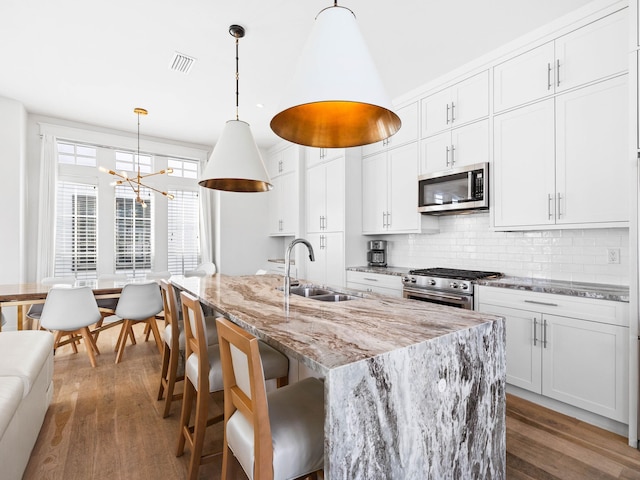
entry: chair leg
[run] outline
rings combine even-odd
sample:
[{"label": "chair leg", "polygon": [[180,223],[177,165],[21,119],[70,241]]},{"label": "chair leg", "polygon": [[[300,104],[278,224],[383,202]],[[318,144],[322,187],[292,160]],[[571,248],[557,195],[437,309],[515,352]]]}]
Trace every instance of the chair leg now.
[{"label": "chair leg", "polygon": [[54,346],[53,350],[55,355],[56,349],[57,349],[63,334],[64,333],[60,331],[56,331],[54,335]]},{"label": "chair leg", "polygon": [[192,445],[191,438],[191,434],[189,428],[189,423],[191,415],[193,398],[196,392],[194,387],[190,380],[185,378],[183,394],[183,400],[181,412],[180,426],[178,443],[176,453],[177,458],[184,453],[185,442],[188,437],[190,441],[190,445]]},{"label": "chair leg", "polygon": [[[163,415],[163,419],[169,416],[171,404],[173,400],[181,397],[183,395],[173,393],[175,392],[175,384],[179,380],[177,376],[177,370],[180,352],[179,351],[175,352],[170,349],[168,369],[168,377],[166,383],[166,394],[165,405]],[[183,375],[180,379],[184,379]]]},{"label": "chair leg", "polygon": [[159,352],[161,355],[163,350],[162,341],[157,324],[155,317],[152,317],[146,321],[154,337]]},{"label": "chair leg", "polygon": [[75,333],[68,333],[69,336],[71,341],[70,342],[72,348],[75,354],[79,353],[78,352],[77,346],[76,343],[73,338],[74,334]]},{"label": "chair leg", "polygon": [[[88,327],[83,327],[80,331],[85,343],[85,348],[91,364],[95,369],[96,365],[96,361],[94,353],[94,349],[96,349],[93,339],[93,337],[89,331]],[[75,345],[75,342],[72,342],[72,345]]]},{"label": "chair leg", "polygon": [[188,480],[197,480],[199,468],[201,464],[201,460],[204,441],[208,418],[208,414],[209,392],[198,392],[196,394],[196,411],[194,423],[193,440],[193,445],[191,451],[191,456],[189,464]]},{"label": "chair leg", "polygon": [[126,339],[129,334],[130,330],[132,330],[132,326],[134,322],[130,320],[125,320],[120,335],[122,338],[118,340],[119,345],[117,345],[118,349],[117,348],[117,353],[115,361],[116,364],[120,362],[126,345]]},{"label": "chair leg", "polygon": [[166,341],[163,347],[162,359],[161,372],[161,377],[160,382],[157,399],[158,401],[163,399],[165,389],[165,385],[167,382],[168,376],[167,374],[169,369],[170,361],[171,350]]},{"label": "chair leg", "polygon": [[144,329],[145,341],[146,343],[149,339],[150,333],[151,333],[150,326],[151,325],[147,324]]}]

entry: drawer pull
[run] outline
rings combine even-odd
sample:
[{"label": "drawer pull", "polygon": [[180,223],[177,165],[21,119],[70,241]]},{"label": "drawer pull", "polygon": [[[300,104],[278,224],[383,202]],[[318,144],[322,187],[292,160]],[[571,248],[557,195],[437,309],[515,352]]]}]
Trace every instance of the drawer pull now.
[{"label": "drawer pull", "polygon": [[559,305],[555,303],[537,301],[531,300],[524,300],[525,303],[529,303],[538,305],[551,306],[557,307]]},{"label": "drawer pull", "polygon": [[378,281],[378,279],[372,278],[370,278],[364,277],[364,280],[376,282]]}]

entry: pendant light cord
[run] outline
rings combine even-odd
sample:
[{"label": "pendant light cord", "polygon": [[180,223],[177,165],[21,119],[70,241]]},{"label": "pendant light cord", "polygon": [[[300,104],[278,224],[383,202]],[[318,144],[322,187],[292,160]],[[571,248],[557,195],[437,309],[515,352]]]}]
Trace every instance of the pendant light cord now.
[{"label": "pendant light cord", "polygon": [[236,120],[239,120],[239,52],[239,39],[237,36],[235,40],[236,48]]}]

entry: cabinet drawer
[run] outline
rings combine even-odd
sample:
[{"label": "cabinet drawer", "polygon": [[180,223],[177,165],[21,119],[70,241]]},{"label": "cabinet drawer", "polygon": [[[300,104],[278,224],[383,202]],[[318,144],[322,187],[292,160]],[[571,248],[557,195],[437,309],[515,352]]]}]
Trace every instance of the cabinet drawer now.
[{"label": "cabinet drawer", "polygon": [[567,317],[573,317],[591,321],[628,327],[628,303],[604,300],[545,293],[513,290],[512,289],[483,286],[478,286],[479,305],[495,305]]},{"label": "cabinet drawer", "polygon": [[355,283],[371,287],[378,287],[390,289],[400,292],[402,291],[401,277],[396,275],[392,275],[378,274],[354,271],[349,271],[348,269],[346,278],[348,283]]}]

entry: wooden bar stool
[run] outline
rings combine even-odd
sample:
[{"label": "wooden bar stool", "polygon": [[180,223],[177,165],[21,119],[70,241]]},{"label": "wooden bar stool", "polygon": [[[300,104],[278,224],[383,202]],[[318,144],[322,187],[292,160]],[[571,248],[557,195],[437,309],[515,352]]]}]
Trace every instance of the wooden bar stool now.
[{"label": "wooden bar stool", "polygon": [[[163,333],[163,352],[160,383],[157,400],[165,399],[163,414],[165,419],[169,414],[172,401],[182,399],[182,392],[175,393],[175,383],[184,380],[184,365],[180,375],[178,375],[180,358],[185,358],[185,336],[181,310],[178,307],[178,302],[175,288],[167,280],[161,280],[160,285],[162,294],[164,309],[165,327]],[[205,316],[205,333],[207,337],[207,345],[213,345],[218,343],[217,331],[214,316]]]},{"label": "wooden bar stool", "polygon": [[324,385],[319,379],[309,378],[266,394],[265,385],[258,339],[225,318],[217,318],[224,386],[224,413],[225,421],[223,451],[222,480],[228,480],[236,478],[231,468],[229,453],[235,456],[250,480],[279,480],[309,477],[317,479],[317,472],[323,469],[324,449]]},{"label": "wooden bar stool", "polygon": [[[220,362],[220,349],[218,344],[207,346],[203,311],[198,299],[182,291],[180,295],[182,305],[184,324],[186,359],[184,389],[177,451],[176,455],[181,456],[187,443],[191,451],[188,479],[193,480],[197,478],[200,465],[211,461],[222,452],[202,455],[206,427],[223,420],[223,415],[208,419],[208,411],[210,394],[223,391],[222,366]],[[263,342],[259,342],[259,353],[262,358],[265,379],[278,379],[278,385],[286,384],[288,376],[288,358]],[[190,426],[190,420],[194,400],[196,404],[194,423]]]}]

